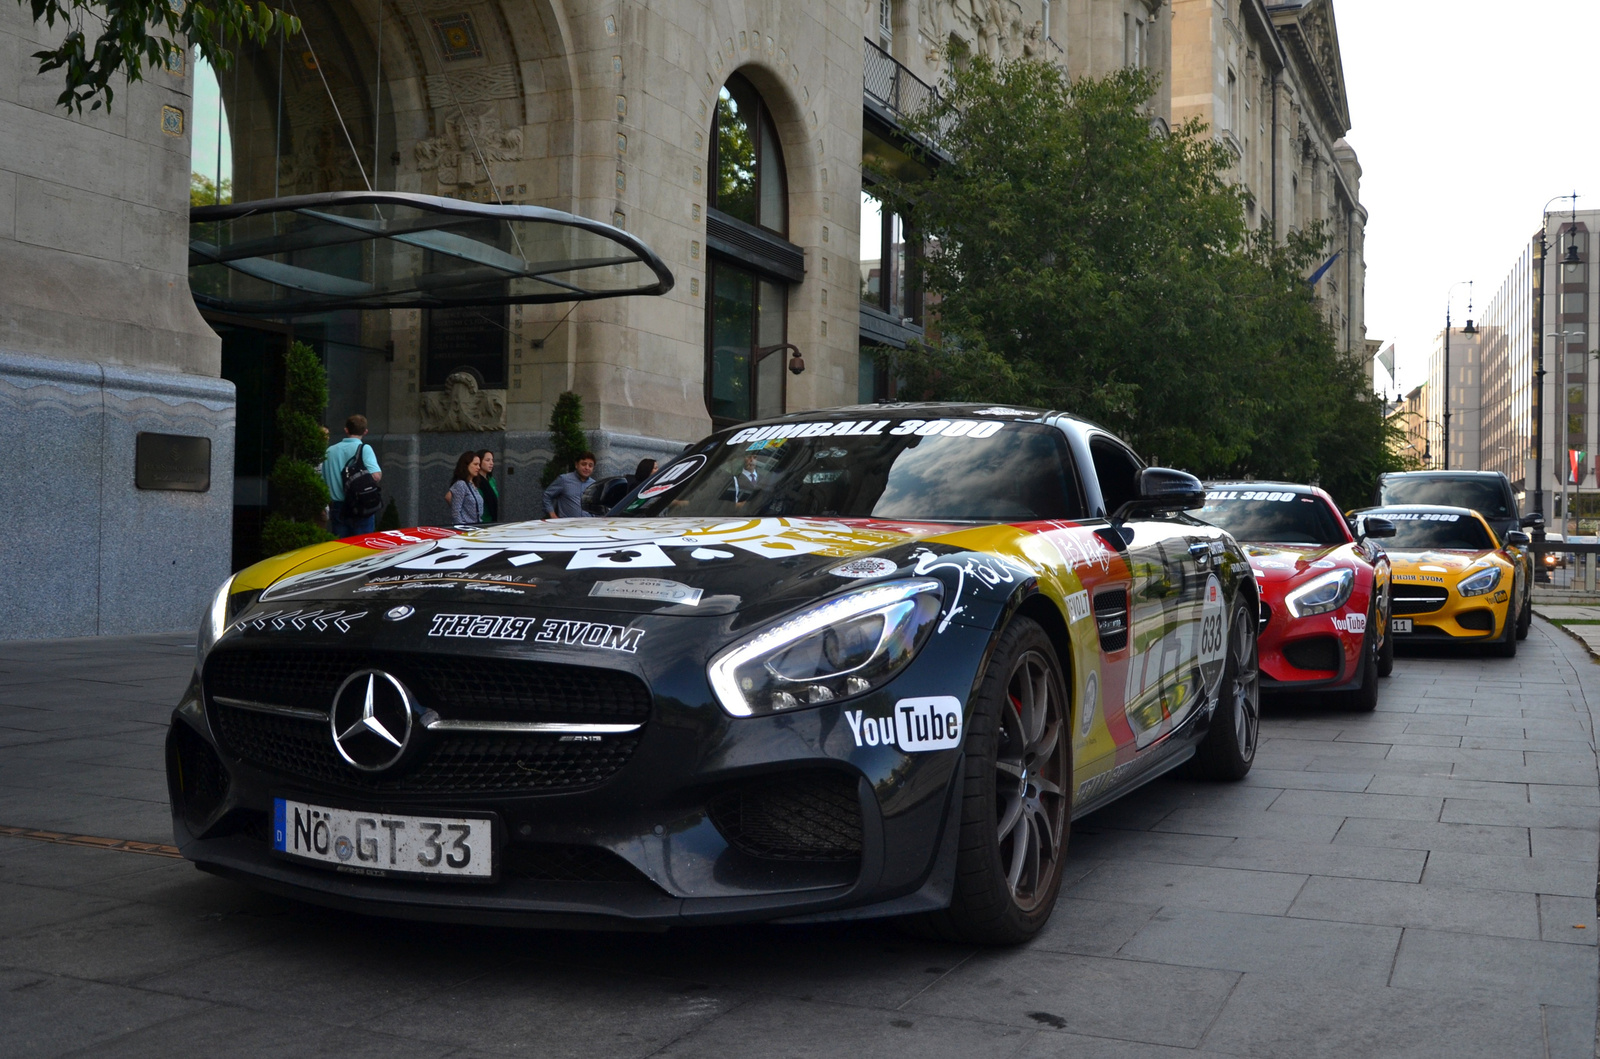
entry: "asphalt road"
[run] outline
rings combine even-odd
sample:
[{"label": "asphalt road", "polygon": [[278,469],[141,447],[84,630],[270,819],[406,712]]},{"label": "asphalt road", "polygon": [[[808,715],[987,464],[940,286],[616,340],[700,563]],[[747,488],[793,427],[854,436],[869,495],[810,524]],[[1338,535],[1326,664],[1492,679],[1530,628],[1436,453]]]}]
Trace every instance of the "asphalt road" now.
[{"label": "asphalt road", "polygon": [[652,935],[516,931],[422,925],[325,912],[214,878],[139,844],[170,843],[160,751],[166,718],[187,676],[193,649],[183,637],[0,643],[0,940],[0,1054],[448,1056],[987,1057],[1456,1057],[1593,1059],[1597,988],[1596,876],[1600,807],[1591,706],[1600,703],[1600,670],[1578,644],[1540,620],[1516,660],[1402,656],[1374,715],[1356,715],[1295,701],[1268,706],[1256,769],[1239,785],[1160,780],[1075,828],[1064,895],[1045,934],[1021,949],[986,950],[913,941],[885,924],[707,929]]}]

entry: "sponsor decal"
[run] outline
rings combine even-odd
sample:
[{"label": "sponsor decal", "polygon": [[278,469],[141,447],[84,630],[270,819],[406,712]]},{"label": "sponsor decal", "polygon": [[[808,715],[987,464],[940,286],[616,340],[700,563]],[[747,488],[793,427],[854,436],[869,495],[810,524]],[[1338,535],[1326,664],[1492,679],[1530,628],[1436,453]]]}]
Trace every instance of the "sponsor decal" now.
[{"label": "sponsor decal", "polygon": [[892,561],[886,559],[873,557],[861,557],[831,568],[828,572],[839,577],[850,579],[862,579],[878,577],[896,572],[898,565]]},{"label": "sponsor decal", "polygon": [[1052,521],[1045,524],[1051,528],[1036,531],[1056,549],[1064,564],[1075,571],[1097,568],[1103,573],[1109,573],[1113,554],[1098,534],[1084,530],[1074,525],[1057,521]]},{"label": "sponsor decal", "polygon": [[1391,513],[1369,512],[1367,514],[1393,521],[1428,521],[1452,523],[1460,520],[1462,516],[1455,514],[1400,512]]},{"label": "sponsor decal", "polygon": [[1262,568],[1267,569],[1276,569],[1283,570],[1292,569],[1291,565],[1280,562],[1271,560],[1261,560],[1258,565]]},{"label": "sponsor decal", "polygon": [[1066,597],[1069,620],[1074,622],[1088,618],[1091,610],[1087,591],[1079,591]]},{"label": "sponsor decal", "polygon": [[365,610],[330,610],[315,608],[267,612],[247,618],[239,623],[243,627],[250,627],[259,630],[271,629],[277,631],[293,630],[304,631],[309,627],[321,632],[335,630],[341,633],[349,632],[351,623],[359,620],[369,613]]},{"label": "sponsor decal", "polygon": [[1130,773],[1142,769],[1146,762],[1141,758],[1135,758],[1087,780],[1079,786],[1075,796],[1076,800],[1081,801],[1095,797],[1116,785]]},{"label": "sponsor decal", "polygon": [[1097,674],[1091,671],[1086,677],[1084,687],[1079,730],[1081,737],[1087,737],[1091,730],[1098,706],[1099,683]]},{"label": "sponsor decal", "polygon": [[646,630],[595,622],[551,619],[545,618],[534,638],[534,642],[586,647],[636,653],[638,644]]},{"label": "sponsor decal", "polygon": [[1226,546],[1224,542],[1220,540],[1213,540],[1208,543],[1208,549],[1211,555],[1215,556],[1222,555],[1226,550]]},{"label": "sponsor decal", "polygon": [[534,618],[485,615],[442,613],[434,616],[428,635],[434,637],[511,640],[524,641],[538,619]]},{"label": "sponsor decal", "polygon": [[428,636],[527,641],[532,632],[532,642],[584,647],[635,653],[646,630],[596,622],[543,618],[464,614],[439,614],[434,617]]},{"label": "sponsor decal", "polygon": [[1030,411],[998,406],[976,410],[969,414],[978,415],[1015,416],[1029,416],[1037,414]]},{"label": "sponsor decal", "polygon": [[866,436],[928,436],[987,438],[1001,431],[1007,425],[1001,422],[964,419],[939,419],[933,420],[908,419],[904,420],[861,420],[785,423],[736,431],[725,443],[729,446],[817,437]]},{"label": "sponsor decal", "polygon": [[697,471],[707,463],[707,457],[703,454],[695,454],[668,467],[652,480],[649,485],[640,491],[638,499],[645,500],[665,493],[683,484]]},{"label": "sponsor decal", "polygon": [[1310,564],[1311,568],[1318,569],[1327,569],[1334,568],[1337,564],[1331,560],[1324,559],[1315,561]]},{"label": "sponsor decal", "polygon": [[408,605],[401,605],[389,609],[384,615],[386,620],[395,621],[403,620],[411,616],[415,613],[415,608]]},{"label": "sponsor decal", "polygon": [[1230,501],[1252,501],[1285,502],[1293,500],[1297,494],[1291,492],[1281,491],[1235,490],[1217,490],[1206,493],[1206,503]]},{"label": "sponsor decal", "polygon": [[856,746],[894,746],[911,753],[951,749],[960,745],[962,726],[962,707],[959,699],[951,696],[902,699],[896,702],[890,717],[877,718],[864,716],[864,710],[845,710],[845,719],[851,730]]},{"label": "sponsor decal", "polygon": [[1439,576],[1415,574],[1408,574],[1406,575],[1396,575],[1393,580],[1400,583],[1431,583],[1444,584],[1444,578]]},{"label": "sponsor decal", "polygon": [[435,527],[418,527],[404,530],[386,530],[345,539],[347,543],[373,550],[390,550],[457,535],[459,531],[453,528]]},{"label": "sponsor decal", "polygon": [[1502,589],[1495,592],[1492,598],[1493,602],[1498,603],[1503,603],[1507,601],[1509,597],[1507,590]]},{"label": "sponsor decal", "polygon": [[1355,634],[1364,634],[1367,627],[1367,616],[1359,613],[1352,613],[1342,619],[1337,617],[1332,618],[1332,624],[1337,631]]},{"label": "sponsor decal", "polygon": [[1441,573],[1447,573],[1449,572],[1448,568],[1441,566],[1424,564],[1419,567],[1420,570]]},{"label": "sponsor decal", "polygon": [[353,591],[357,593],[377,593],[400,590],[444,589],[459,588],[463,590],[523,595],[527,588],[537,583],[528,578],[511,574],[485,573],[476,575],[448,573],[381,574],[372,578],[364,585]]},{"label": "sponsor decal", "polygon": [[704,591],[672,580],[639,577],[596,582],[592,585],[588,595],[592,597],[658,601],[697,607]]},{"label": "sponsor decal", "polygon": [[1024,578],[1034,576],[1027,569],[1003,557],[986,555],[940,556],[922,547],[912,555],[915,575],[921,576],[934,569],[947,569],[956,571],[958,578],[956,589],[948,609],[936,630],[941,634],[955,617],[966,609],[963,600],[969,577],[988,587],[1013,583],[1020,577]]}]

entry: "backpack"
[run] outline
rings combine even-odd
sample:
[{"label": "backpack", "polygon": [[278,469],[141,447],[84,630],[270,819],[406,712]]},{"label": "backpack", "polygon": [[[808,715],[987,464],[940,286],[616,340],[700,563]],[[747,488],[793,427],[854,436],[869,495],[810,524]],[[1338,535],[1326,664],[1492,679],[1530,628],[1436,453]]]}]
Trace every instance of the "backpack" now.
[{"label": "backpack", "polygon": [[342,470],[344,494],[343,513],[346,519],[360,519],[375,515],[383,505],[381,488],[370,472],[365,469],[362,457],[365,446],[364,441]]}]

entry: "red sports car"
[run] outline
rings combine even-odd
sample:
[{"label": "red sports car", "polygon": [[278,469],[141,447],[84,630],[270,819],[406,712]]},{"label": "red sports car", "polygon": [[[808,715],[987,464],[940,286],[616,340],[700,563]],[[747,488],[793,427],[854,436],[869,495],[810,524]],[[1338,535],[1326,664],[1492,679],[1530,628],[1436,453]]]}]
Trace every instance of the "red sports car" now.
[{"label": "red sports car", "polygon": [[1392,672],[1394,645],[1389,633],[1391,564],[1382,547],[1372,539],[1394,535],[1394,525],[1380,518],[1365,518],[1356,537],[1327,492],[1313,486],[1262,482],[1209,482],[1206,504],[1196,517],[1228,531],[1243,545],[1261,594],[1260,666],[1262,690],[1334,692],[1355,709],[1370,710],[1377,705],[1378,678]]}]

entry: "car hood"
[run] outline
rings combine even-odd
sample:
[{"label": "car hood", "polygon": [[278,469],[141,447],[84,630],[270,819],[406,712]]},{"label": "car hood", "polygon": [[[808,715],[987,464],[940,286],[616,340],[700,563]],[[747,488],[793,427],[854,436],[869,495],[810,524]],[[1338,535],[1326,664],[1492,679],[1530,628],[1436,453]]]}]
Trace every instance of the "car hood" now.
[{"label": "car hood", "polygon": [[1293,581],[1305,574],[1322,570],[1351,566],[1357,564],[1349,543],[1330,545],[1300,545],[1269,543],[1244,543],[1243,548],[1257,581],[1265,585]]},{"label": "car hood", "polygon": [[746,520],[586,518],[497,525],[436,539],[419,539],[420,532],[401,533],[380,551],[371,543],[344,543],[316,553],[262,585],[256,605],[286,607],[313,602],[376,606],[478,604],[499,608],[558,607],[632,614],[656,613],[688,616],[793,605],[798,598],[823,595],[857,581],[911,572],[919,542],[948,537],[953,544],[969,526],[848,519],[759,518]]},{"label": "car hood", "polygon": [[1497,550],[1392,550],[1388,552],[1394,569],[1394,575],[1397,580],[1429,580],[1449,576],[1453,584],[1454,577],[1473,567],[1481,567],[1487,561],[1494,561],[1504,565],[1509,565]]}]

